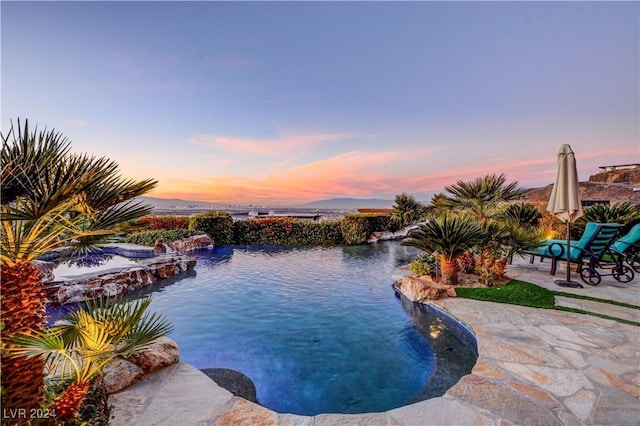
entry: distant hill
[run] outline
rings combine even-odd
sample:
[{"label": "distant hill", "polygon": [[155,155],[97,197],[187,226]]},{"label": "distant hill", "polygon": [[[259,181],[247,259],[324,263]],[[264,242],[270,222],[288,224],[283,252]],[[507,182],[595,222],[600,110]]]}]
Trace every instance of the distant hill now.
[{"label": "distant hill", "polygon": [[225,205],[199,201],[193,201],[177,199],[167,199],[144,196],[139,196],[137,199],[157,209],[213,209],[221,207]]},{"label": "distant hill", "polygon": [[[640,191],[634,191],[632,187],[622,184],[617,184],[590,182],[579,182],[581,200],[585,201],[589,200],[594,201],[608,201],[612,204],[616,204],[626,202],[640,203]],[[553,183],[545,187],[526,189],[524,198],[527,202],[548,202],[553,187]]]},{"label": "distant hill", "polygon": [[[640,164],[635,167],[611,171],[602,171],[590,176],[589,181],[581,182],[579,184],[581,200],[585,201],[589,200],[594,201],[608,201],[612,204],[616,204],[626,202],[640,203],[640,184]],[[525,193],[525,200],[531,202],[548,202],[553,187],[553,183],[544,187],[527,189]]]},{"label": "distant hill", "polygon": [[310,202],[299,206],[304,208],[341,209],[373,208],[390,208],[394,205],[394,200],[378,199],[335,198],[327,199]]}]

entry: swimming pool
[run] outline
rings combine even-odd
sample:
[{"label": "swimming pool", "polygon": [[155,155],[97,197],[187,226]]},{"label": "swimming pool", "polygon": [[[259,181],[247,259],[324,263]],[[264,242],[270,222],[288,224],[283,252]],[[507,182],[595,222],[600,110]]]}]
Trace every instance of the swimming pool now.
[{"label": "swimming pool", "polygon": [[200,368],[227,368],[239,371],[250,377],[256,386],[258,402],[276,412],[309,415],[321,413],[358,413],[384,411],[424,399],[441,395],[463,375],[470,372],[477,357],[474,340],[442,315],[396,296],[392,288],[391,276],[396,267],[409,262],[416,252],[393,241],[364,246],[299,248],[240,246],[210,249],[197,252],[197,266],[191,273],[154,284],[143,292],[153,294],[151,310],[164,314],[176,327],[171,337],[179,344],[181,360]]}]

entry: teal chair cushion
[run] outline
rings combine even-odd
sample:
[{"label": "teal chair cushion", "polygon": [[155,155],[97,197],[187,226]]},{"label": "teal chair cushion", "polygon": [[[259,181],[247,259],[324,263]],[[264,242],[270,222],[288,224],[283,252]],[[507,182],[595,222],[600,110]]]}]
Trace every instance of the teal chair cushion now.
[{"label": "teal chair cushion", "polygon": [[[588,222],[580,240],[570,240],[571,250],[571,259],[575,259],[581,256],[582,251],[597,231],[600,224],[593,222]],[[566,239],[562,240],[558,238],[553,240],[547,240],[544,245],[535,250],[535,254],[542,256],[558,256],[562,253],[561,258],[566,259]]]},{"label": "teal chair cushion", "polygon": [[640,224],[637,224],[624,236],[616,241],[611,247],[613,251],[623,254],[633,245],[637,245],[640,244]]}]

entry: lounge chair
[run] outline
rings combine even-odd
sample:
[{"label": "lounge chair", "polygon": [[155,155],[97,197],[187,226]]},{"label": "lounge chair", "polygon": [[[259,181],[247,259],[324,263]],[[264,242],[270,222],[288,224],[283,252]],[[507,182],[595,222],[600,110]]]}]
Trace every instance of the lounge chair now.
[{"label": "lounge chair", "polygon": [[605,265],[602,258],[606,254],[615,240],[622,225],[618,224],[605,224],[588,222],[580,240],[570,242],[570,253],[567,253],[567,240],[550,240],[536,250],[525,252],[531,255],[531,264],[536,256],[552,259],[550,274],[555,275],[558,261],[566,261],[568,255],[571,262],[577,265],[577,270],[585,284],[596,285],[600,283],[602,275],[612,275],[621,282],[627,282],[633,279],[633,270],[621,262],[621,256],[610,256],[613,261],[611,274],[603,274],[597,270]]},{"label": "lounge chair", "polygon": [[637,272],[640,272],[640,223],[638,223],[624,236],[620,238],[613,243],[610,249],[612,256],[621,256],[623,260],[628,263],[631,268]]}]

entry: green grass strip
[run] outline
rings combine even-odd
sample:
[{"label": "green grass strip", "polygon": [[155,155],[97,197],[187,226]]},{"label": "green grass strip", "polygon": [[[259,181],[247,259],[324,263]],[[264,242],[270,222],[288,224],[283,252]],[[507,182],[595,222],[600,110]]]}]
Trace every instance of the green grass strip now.
[{"label": "green grass strip", "polygon": [[634,309],[640,310],[640,306],[612,300],[597,298],[589,296],[569,293],[556,291],[552,291],[553,294],[560,296],[586,300],[615,305],[624,307]]},{"label": "green grass strip", "polygon": [[[552,291],[540,286],[526,282],[517,280],[513,280],[507,284],[499,287],[477,288],[465,288],[467,287],[456,288],[457,296],[471,299],[539,308],[565,311],[590,315],[598,317],[612,320],[631,325],[640,326],[640,323],[584,310],[579,309],[556,306],[554,295],[559,295],[571,297],[576,296],[572,294]],[[590,298],[590,300],[606,302],[611,302],[604,299]],[[584,295],[577,298],[586,298]],[[629,307],[636,308],[633,304]],[[626,304],[621,304],[621,306],[626,306]]]}]

